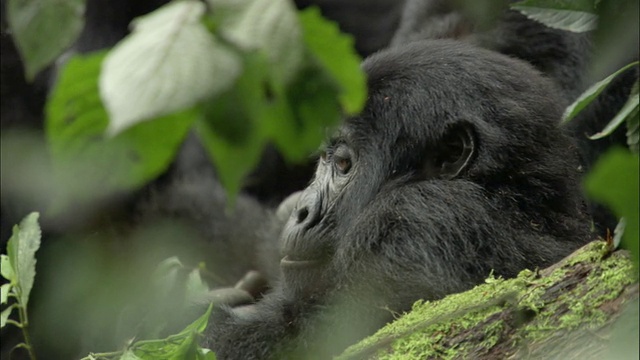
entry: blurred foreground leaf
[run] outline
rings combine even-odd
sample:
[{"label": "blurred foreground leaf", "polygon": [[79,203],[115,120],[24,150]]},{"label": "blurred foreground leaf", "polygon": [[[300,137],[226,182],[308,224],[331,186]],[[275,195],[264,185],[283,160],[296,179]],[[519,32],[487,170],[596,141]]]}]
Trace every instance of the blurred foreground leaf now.
[{"label": "blurred foreground leaf", "polygon": [[205,5],[197,1],[183,1],[170,3],[153,12],[134,21],[134,31],[117,45],[106,57],[100,77],[100,93],[110,116],[109,132],[115,135],[139,122],[187,108],[208,97],[227,89],[233,82],[241,70],[240,61],[235,54],[217,41],[200,21],[205,11]]},{"label": "blurred foreground leaf", "polygon": [[91,354],[82,360],[113,360],[117,359],[122,360],[130,359],[153,360],[203,359],[204,360],[215,360],[215,356],[210,350],[201,348],[198,343],[201,335],[204,331],[207,325],[212,309],[212,305],[210,305],[205,313],[179,333],[168,337],[164,339],[152,340],[144,340],[136,342],[128,346],[126,350],[120,352],[96,354]]},{"label": "blurred foreground leaf", "polygon": [[300,16],[304,32],[304,41],[314,60],[319,62],[325,70],[338,86],[340,102],[346,112],[352,115],[357,113],[362,109],[367,94],[365,73],[360,68],[361,59],[354,49],[354,40],[352,36],[341,33],[336,23],[329,21],[322,17],[318,8],[312,7],[301,12]]},{"label": "blurred foreground leaf", "polygon": [[47,104],[46,111],[46,129],[51,149],[58,188],[54,208],[62,211],[71,204],[90,204],[100,199],[106,199],[116,193],[134,189],[143,185],[166,170],[184,139],[195,117],[193,109],[158,118],[153,121],[139,124],[113,138],[104,136],[108,123],[108,116],[103,106],[98,93],[98,76],[105,53],[92,54],[94,55],[77,56],[70,59],[63,70]]},{"label": "blurred foreground leaf", "polygon": [[58,0],[54,1],[42,0],[7,0],[7,17],[13,37],[24,64],[27,80],[31,81],[42,70],[55,60],[67,48],[72,45],[81,31],[84,25],[85,0]]},{"label": "blurred foreground leaf", "polygon": [[614,148],[601,157],[585,180],[585,185],[588,195],[598,202],[608,206],[618,217],[624,217],[626,221],[622,242],[622,247],[629,250],[636,265],[638,265],[639,231],[639,170],[639,158],[637,154],[632,154],[624,149]]},{"label": "blurred foreground leaf", "polygon": [[269,88],[270,80],[266,65],[267,60],[262,53],[256,52],[245,55],[243,65],[244,71],[237,80],[233,87],[215,98],[203,104],[203,116],[196,124],[196,130],[216,166],[220,180],[229,195],[231,202],[240,189],[242,185],[242,180],[258,162],[267,139],[263,127],[271,121],[278,121],[278,115],[281,110],[281,106],[270,98]]},{"label": "blurred foreground leaf", "polygon": [[292,2],[288,0],[257,0],[245,1],[207,0],[211,5],[213,13],[220,22],[219,33],[225,40],[231,42],[245,53],[260,52],[266,56],[268,71],[276,81],[285,84],[295,76],[302,61],[303,48],[301,38],[301,28]]}]

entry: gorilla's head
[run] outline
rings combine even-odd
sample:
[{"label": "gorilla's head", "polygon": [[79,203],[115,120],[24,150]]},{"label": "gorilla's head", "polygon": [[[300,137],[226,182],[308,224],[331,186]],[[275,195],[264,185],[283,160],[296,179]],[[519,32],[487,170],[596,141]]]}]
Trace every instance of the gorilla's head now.
[{"label": "gorilla's head", "polygon": [[496,275],[512,276],[522,269],[548,265],[558,260],[585,241],[588,227],[582,215],[575,150],[558,125],[564,106],[551,83],[528,64],[493,52],[450,41],[418,42],[381,52],[367,59],[362,65],[368,76],[369,93],[365,108],[359,116],[349,118],[324,147],[313,181],[303,192],[282,236],[284,289],[296,296],[317,300],[334,290],[365,291],[375,295],[376,301],[393,303],[395,307],[406,307],[418,298],[433,299],[468,288],[484,279],[493,270]]}]

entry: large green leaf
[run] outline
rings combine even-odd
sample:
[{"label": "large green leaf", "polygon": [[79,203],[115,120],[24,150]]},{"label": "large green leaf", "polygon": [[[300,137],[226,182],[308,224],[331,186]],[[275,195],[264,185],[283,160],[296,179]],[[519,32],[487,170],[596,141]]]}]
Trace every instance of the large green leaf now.
[{"label": "large green leaf", "polygon": [[271,75],[276,81],[286,84],[294,77],[301,63],[303,51],[301,31],[296,12],[291,1],[287,0],[254,0],[246,1],[208,0],[212,7],[214,14],[219,14],[221,35],[227,40],[247,52],[258,50],[264,52],[267,57]]},{"label": "large green leaf", "polygon": [[597,27],[598,17],[595,13],[595,6],[593,0],[579,0],[575,1],[565,0],[524,0],[511,5],[511,8],[520,12],[529,18],[540,22],[550,27],[575,32],[584,32],[593,30]]},{"label": "large green leaf", "polygon": [[220,180],[232,200],[241,188],[243,179],[258,162],[267,139],[263,127],[270,121],[270,117],[273,112],[273,100],[270,95],[267,61],[262,53],[258,52],[246,54],[243,65],[244,71],[233,87],[219,96],[203,104],[204,114],[201,120],[196,123],[196,129],[208,152],[216,166]]},{"label": "large green leaf", "polygon": [[41,232],[38,222],[39,214],[34,212],[25,217],[18,226],[14,226],[13,233],[7,244],[7,252],[15,277],[14,287],[18,288],[18,300],[21,306],[26,308],[36,273],[35,268],[36,261],[35,257],[35,253],[40,246]]},{"label": "large green leaf", "polygon": [[561,122],[563,124],[571,120],[595,99],[609,84],[613,79],[633,66],[638,66],[639,62],[635,62],[627,65],[600,81],[592,85],[586,90],[566,109]]},{"label": "large green leaf", "polygon": [[90,202],[111,196],[115,192],[127,191],[143,185],[166,170],[184,139],[196,115],[193,109],[141,123],[114,137],[106,137],[104,134],[108,124],[108,117],[100,99],[98,91],[98,77],[104,54],[99,54],[73,57],[67,64],[61,73],[59,79],[46,107],[46,126],[53,157],[58,188],[56,192],[58,206],[64,206],[77,201]]},{"label": "large green leaf", "polygon": [[626,225],[622,243],[623,247],[630,250],[636,264],[638,264],[639,224],[639,185],[639,156],[623,149],[617,148],[609,151],[599,159],[586,179],[585,184],[588,195],[597,201],[609,207],[617,216],[626,218]]},{"label": "large green leaf", "polygon": [[32,80],[42,70],[52,62],[68,47],[76,40],[84,25],[85,0],[8,0],[7,9],[7,18],[18,50],[23,60],[27,79]]},{"label": "large green leaf", "polygon": [[290,115],[276,117],[267,123],[269,135],[282,151],[286,158],[292,161],[300,161],[308,158],[309,154],[315,151],[330,131],[332,127],[337,125],[342,117],[342,113],[340,103],[337,98],[339,88],[328,72],[316,64],[311,63],[303,70],[287,90],[285,94],[279,94],[280,97],[285,97]]},{"label": "large green leaf", "polygon": [[341,33],[336,24],[322,17],[318,8],[312,7],[301,12],[300,17],[303,27],[305,44],[309,50],[313,58],[318,61],[336,83],[340,92],[340,101],[346,112],[350,114],[358,113],[362,108],[367,95],[365,74],[360,67],[361,59],[354,49],[354,39],[349,35]]},{"label": "large green leaf", "polygon": [[229,88],[241,70],[240,60],[233,52],[215,40],[200,20],[205,10],[205,5],[198,1],[188,1],[173,2],[149,14],[134,21],[134,31],[114,48],[105,60],[100,78],[100,93],[110,115],[109,133],[115,134],[142,121],[190,107],[200,101]]}]

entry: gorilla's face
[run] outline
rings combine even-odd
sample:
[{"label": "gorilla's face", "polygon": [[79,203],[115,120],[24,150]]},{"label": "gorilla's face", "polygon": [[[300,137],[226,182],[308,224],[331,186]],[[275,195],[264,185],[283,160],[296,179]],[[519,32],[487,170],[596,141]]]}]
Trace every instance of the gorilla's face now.
[{"label": "gorilla's face", "polygon": [[[388,283],[401,282],[405,288],[412,278],[428,292],[429,282],[425,277],[459,277],[458,287],[478,281],[463,274],[451,274],[443,267],[429,267],[423,265],[451,261],[469,261],[469,268],[476,266],[483,237],[503,236],[510,231],[493,225],[484,187],[494,181],[506,184],[517,177],[536,176],[531,167],[545,161],[533,144],[552,148],[565,146],[556,127],[562,108],[554,101],[552,89],[530,67],[497,54],[444,41],[411,45],[406,48],[376,55],[366,60],[363,66],[368,75],[369,94],[366,106],[360,115],[349,119],[327,143],[318,164],[314,180],[301,195],[282,236],[283,258],[281,262],[286,287],[304,296],[313,297],[338,288],[353,288],[354,283],[375,287],[376,282],[386,283],[385,290],[396,291]],[[478,276],[487,276],[492,266],[489,258],[482,269],[474,269]],[[448,289],[439,288],[452,293],[460,288]]]}]

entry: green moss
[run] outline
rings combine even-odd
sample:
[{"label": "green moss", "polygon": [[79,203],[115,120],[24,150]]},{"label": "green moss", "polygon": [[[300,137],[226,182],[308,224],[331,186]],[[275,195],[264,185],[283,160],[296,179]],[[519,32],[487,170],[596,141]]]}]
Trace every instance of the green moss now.
[{"label": "green moss", "polygon": [[603,257],[607,256],[610,252],[609,247],[606,242],[602,241],[594,241],[581,249],[571,256],[567,261],[565,267],[575,265],[579,263],[590,263],[601,260]]},{"label": "green moss", "polygon": [[522,344],[534,342],[558,332],[565,332],[580,328],[596,328],[606,322],[609,315],[599,307],[606,302],[617,298],[625,287],[634,282],[633,265],[627,257],[610,253],[605,242],[594,242],[559,264],[551,271],[544,271],[544,276],[529,270],[522,271],[516,278],[507,280],[491,277],[483,284],[463,293],[450,295],[440,301],[419,301],[414,304],[412,311],[380,330],[372,336],[349,348],[339,358],[346,359],[366,356],[381,359],[416,359],[435,358],[446,359],[473,358],[484,355],[499,344],[502,353],[506,355],[515,353]]},{"label": "green moss", "polygon": [[[446,359],[458,357],[460,350],[464,348],[464,340],[457,344],[445,344],[443,340],[462,333],[493,316],[501,312],[504,302],[515,299],[514,295],[524,290],[527,285],[527,280],[534,274],[530,273],[508,281],[498,278],[489,277],[485,284],[476,287],[466,292],[450,295],[439,301],[419,301],[415,303],[411,312],[404,314],[402,318],[388,325],[371,337],[361,342],[347,351],[344,356],[348,358],[351,354],[355,354],[380,342],[395,339],[393,343],[393,351],[389,352],[384,349],[377,354],[377,358],[384,359],[426,358],[435,357]],[[502,324],[498,323],[488,326],[482,344],[488,348],[492,347],[497,343]]]},{"label": "green moss", "polygon": [[579,328],[596,328],[605,323],[609,316],[598,308],[608,300],[616,299],[625,286],[633,282],[632,269],[632,264],[626,257],[616,256],[609,256],[609,251],[605,242],[594,242],[583,249],[570,258],[566,263],[544,279],[544,285],[533,291],[528,291],[524,296],[543,303],[544,296],[563,278],[570,272],[580,272],[580,264],[590,264],[597,262],[598,266],[584,275],[586,279],[576,284],[574,288],[567,289],[566,293],[559,295],[556,301],[546,302],[536,318],[524,327],[521,332],[528,341],[535,341],[547,337],[549,331],[569,331]]}]

